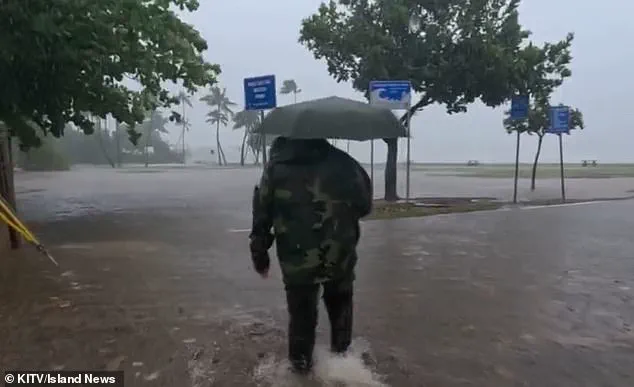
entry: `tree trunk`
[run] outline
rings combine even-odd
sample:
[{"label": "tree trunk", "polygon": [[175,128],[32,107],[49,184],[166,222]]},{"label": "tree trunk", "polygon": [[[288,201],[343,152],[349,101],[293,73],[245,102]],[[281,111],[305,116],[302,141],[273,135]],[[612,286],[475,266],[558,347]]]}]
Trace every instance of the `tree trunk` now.
[{"label": "tree trunk", "polygon": [[226,166],[227,164],[227,160],[223,149],[220,145],[219,148],[221,153],[223,164],[224,165]]},{"label": "tree trunk", "polygon": [[397,138],[391,139],[384,139],[388,149],[387,154],[387,159],[385,169],[385,195],[384,199],[387,201],[396,201],[399,199],[397,193],[397,151],[398,153]]},{"label": "tree trunk", "polygon": [[246,158],[245,150],[246,142],[248,134],[248,130],[249,129],[245,128],[241,146],[241,159],[240,163],[242,167],[243,166],[245,165],[245,156]]},{"label": "tree trunk", "polygon": [[145,167],[148,168],[149,166],[149,148],[148,150],[150,139],[149,141],[150,136],[150,132],[146,132],[146,138],[144,150],[145,150]]},{"label": "tree trunk", "polygon": [[246,163],[249,156],[249,152],[251,151],[250,147],[247,145],[245,145],[244,162],[246,166]]},{"label": "tree trunk", "polygon": [[[0,137],[0,195],[9,205],[13,211],[17,212],[16,207],[16,200],[15,196],[13,171],[14,165],[12,154],[12,147],[11,140],[7,129],[6,138]],[[4,224],[0,224],[0,227],[7,227],[8,231],[10,246],[11,249],[17,249],[20,247],[21,241],[19,234],[12,228]],[[6,242],[0,242],[3,244]]]},{"label": "tree trunk", "polygon": [[[115,162],[110,157],[106,148],[103,142],[103,132],[101,128],[101,119],[99,119],[99,123],[98,127],[97,138],[99,145],[100,148],[103,155],[112,168],[116,168]],[[106,123],[106,133],[108,133],[107,128],[107,120]]]},{"label": "tree trunk", "polygon": [[186,129],[184,128],[183,127],[182,138],[182,164],[185,165],[186,163],[186,152],[185,137],[185,133]]},{"label": "tree trunk", "polygon": [[253,151],[254,153],[254,157],[255,159],[254,163],[255,165],[259,165],[260,163],[260,149],[259,149]]},{"label": "tree trunk", "polygon": [[222,160],[221,149],[219,132],[220,128],[220,123],[218,120],[217,124],[216,139],[217,144],[217,148],[218,164],[221,165],[222,165]]},{"label": "tree trunk", "polygon": [[535,191],[536,177],[536,172],[540,154],[543,139],[543,135],[539,135],[538,144],[532,169],[531,182],[531,191]]},{"label": "tree trunk", "polygon": [[185,127],[183,127],[182,130],[180,138],[179,136],[180,143],[181,141],[180,147],[181,145],[181,161],[184,166],[186,164],[185,147],[185,142],[184,138],[185,134]]},{"label": "tree trunk", "polygon": [[185,139],[186,125],[185,116],[185,112],[186,108],[185,105],[185,101],[182,101],[183,105],[182,112],[183,127],[182,132],[182,162],[184,166],[186,163],[186,158]]},{"label": "tree trunk", "polygon": [[267,164],[267,152],[266,141],[266,137],[264,134],[261,138],[261,142],[263,143],[261,152],[262,156],[262,164],[265,165]]},{"label": "tree trunk", "polygon": [[121,126],[119,122],[116,122],[116,137],[117,157],[117,164],[118,168],[122,168],[122,154],[120,136],[120,126]]}]

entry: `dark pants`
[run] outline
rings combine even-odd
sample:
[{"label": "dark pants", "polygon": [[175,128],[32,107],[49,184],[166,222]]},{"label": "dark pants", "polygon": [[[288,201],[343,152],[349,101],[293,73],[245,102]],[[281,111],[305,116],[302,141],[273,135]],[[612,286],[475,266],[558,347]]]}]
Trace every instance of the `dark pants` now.
[{"label": "dark pants", "polygon": [[[318,318],[318,295],[321,284],[314,285],[286,286],[287,305],[290,319],[288,335],[289,345],[289,359],[294,368],[299,371],[309,371],[312,366],[312,356],[315,343],[316,329]],[[331,330],[331,352],[342,354],[346,352],[351,343],[353,316],[353,285],[351,281],[343,282],[328,282],[323,284],[324,292],[323,297],[330,322]]]}]

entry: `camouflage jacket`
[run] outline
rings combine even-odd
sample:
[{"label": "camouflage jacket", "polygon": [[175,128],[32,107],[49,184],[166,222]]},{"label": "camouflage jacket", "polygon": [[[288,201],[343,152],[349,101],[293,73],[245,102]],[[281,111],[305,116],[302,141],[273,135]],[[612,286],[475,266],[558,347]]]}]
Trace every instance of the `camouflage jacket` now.
[{"label": "camouflage jacket", "polygon": [[259,186],[254,190],[253,205],[253,220],[250,245],[253,262],[258,271],[269,266],[268,250],[275,241],[284,281],[286,285],[317,283],[333,280],[354,280],[354,270],[357,260],[356,247],[360,237],[359,220],[370,213],[372,206],[372,186],[367,173],[352,157],[323,140],[293,140],[278,138],[272,146],[270,160],[263,173]]}]

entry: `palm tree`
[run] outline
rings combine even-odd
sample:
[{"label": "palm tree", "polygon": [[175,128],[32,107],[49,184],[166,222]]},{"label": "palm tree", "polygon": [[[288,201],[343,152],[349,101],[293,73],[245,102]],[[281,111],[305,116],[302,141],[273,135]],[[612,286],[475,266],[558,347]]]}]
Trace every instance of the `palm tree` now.
[{"label": "palm tree", "polygon": [[299,89],[297,84],[294,79],[290,79],[288,80],[284,80],[281,88],[280,93],[285,95],[287,94],[291,94],[291,92],[294,96],[294,101],[296,104],[297,100],[297,94],[301,93],[302,91],[303,90]]},{"label": "palm tree", "polygon": [[[264,147],[263,138],[265,139],[267,149],[269,147],[270,147],[278,136],[268,134],[270,135],[263,136],[259,133],[250,132],[248,136],[247,145],[251,150],[255,157],[255,164],[257,165],[259,162],[260,155]],[[266,162],[265,160],[262,161]]]},{"label": "palm tree", "polygon": [[115,120],[115,140],[117,164],[117,167],[120,168],[122,167],[122,153],[120,135],[121,137],[121,131],[123,128],[123,124],[118,121]]},{"label": "palm tree", "polygon": [[108,121],[107,116],[103,121],[104,125],[102,129],[102,119],[98,117],[98,126],[99,130],[97,134],[100,147],[106,159],[113,169],[117,167],[114,161],[110,156],[103,142],[102,132],[103,130],[110,141],[110,134],[108,126]]},{"label": "palm tree", "polygon": [[[103,121],[100,117],[96,116],[91,113],[85,112],[87,113],[83,113],[93,124],[95,132],[94,134],[102,154],[106,160],[113,168],[117,168],[114,162],[110,156],[103,142]],[[106,134],[110,135],[109,134],[107,126],[108,122],[106,118],[105,123],[105,128]]]},{"label": "palm tree", "polygon": [[249,135],[260,123],[260,115],[258,111],[248,110],[244,110],[237,113],[234,118],[234,129],[239,129],[244,128],[244,133],[241,146],[241,166],[244,166],[245,162],[246,152],[247,139]]},{"label": "palm tree", "polygon": [[220,125],[224,126],[228,125],[230,119],[228,114],[222,111],[216,110],[217,111],[212,111],[207,114],[207,118],[206,122],[213,125],[215,124],[217,128],[217,145],[218,161],[219,165],[227,165],[226,157],[220,143],[219,136],[219,131]]},{"label": "palm tree", "polygon": [[260,156],[262,148],[262,139],[260,134],[251,132],[248,136],[247,143],[248,148],[250,149],[254,156],[254,164],[257,165],[259,164]]},{"label": "palm tree", "polygon": [[165,118],[158,110],[154,110],[150,113],[150,117],[142,123],[142,132],[145,136],[145,144],[144,148],[145,160],[145,167],[149,167],[149,146],[151,146],[153,137],[168,133],[166,126],[170,119]]},{"label": "palm tree", "polygon": [[218,161],[222,166],[223,162],[226,166],[227,161],[221,146],[219,132],[221,123],[225,127],[234,114],[232,108],[236,104],[229,99],[226,94],[226,88],[221,89],[218,87],[211,87],[211,93],[201,98],[200,100],[205,102],[214,109],[214,110],[206,115],[209,117],[206,121],[216,125],[216,137],[218,157]]},{"label": "palm tree", "polygon": [[182,127],[181,138],[182,144],[181,142],[182,148],[182,161],[184,165],[186,163],[185,150],[185,131],[189,131],[190,125],[186,117],[186,106],[192,107],[191,101],[189,97],[185,92],[181,91],[177,97],[182,105],[182,112],[181,121]]}]

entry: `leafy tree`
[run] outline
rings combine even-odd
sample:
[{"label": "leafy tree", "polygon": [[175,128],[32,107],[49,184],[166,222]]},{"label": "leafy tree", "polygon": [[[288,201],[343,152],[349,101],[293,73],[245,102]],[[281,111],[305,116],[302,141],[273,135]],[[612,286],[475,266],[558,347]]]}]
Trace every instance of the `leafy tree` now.
[{"label": "leafy tree", "polygon": [[182,149],[182,161],[184,165],[186,161],[185,138],[186,131],[187,133],[190,128],[190,124],[186,117],[186,107],[192,107],[191,100],[186,92],[181,91],[178,95],[179,102],[182,106],[181,124],[182,128],[181,136],[180,137]]},{"label": "leafy tree", "polygon": [[95,135],[100,148],[100,150],[110,166],[115,169],[116,167],[115,161],[110,157],[109,152],[103,138],[105,132],[106,136],[110,139],[110,134],[108,130],[107,124],[107,120],[103,120],[97,117],[94,121],[95,121],[96,132]]},{"label": "leafy tree", "polygon": [[287,80],[284,80],[280,92],[282,95],[293,94],[295,104],[297,101],[297,94],[301,93],[302,91],[303,90],[299,89],[297,84],[295,80],[291,79]]},{"label": "leafy tree", "polygon": [[142,137],[144,145],[145,167],[148,167],[150,162],[149,153],[149,147],[154,147],[155,139],[160,138],[161,134],[165,134],[169,133],[166,126],[170,119],[165,118],[159,111],[153,110],[149,115],[149,117],[141,124],[142,132]]},{"label": "leafy tree", "polygon": [[[514,120],[510,118],[510,111],[507,111],[504,121],[505,130],[509,133],[525,133],[538,136],[537,147],[532,168],[531,181],[531,190],[535,191],[537,165],[538,165],[543,139],[547,131],[551,124],[549,114],[550,107],[549,96],[542,95],[535,98],[531,104],[529,110],[528,118],[524,120]],[[569,127],[571,130],[580,129],[584,129],[584,123],[582,111],[571,107]]]},{"label": "leafy tree", "polygon": [[[519,90],[526,94],[530,94],[531,103],[529,107],[529,114],[527,119],[514,121],[510,117],[510,111],[506,112],[503,122],[507,133],[516,133],[520,135],[525,132],[531,135],[536,134],[538,138],[537,148],[532,169],[531,182],[531,190],[535,190],[536,173],[544,135],[550,126],[549,111],[551,106],[550,99],[555,90],[562,85],[564,81],[573,74],[569,67],[572,60],[571,45],[574,36],[570,33],[566,39],[554,44],[547,43],[540,47],[530,44],[522,50],[524,64],[526,67],[525,76]],[[570,129],[583,129],[583,115],[579,110],[571,109],[571,116]]]},{"label": "leafy tree", "polygon": [[248,110],[244,110],[237,113],[234,117],[234,129],[244,129],[244,133],[241,146],[241,166],[244,166],[245,162],[247,147],[246,148],[248,136],[260,125],[260,115],[258,111]]},{"label": "leafy tree", "polygon": [[[163,138],[163,134],[168,133],[165,125],[169,120],[161,115],[160,121],[155,118],[155,122],[160,123],[153,129],[149,129],[151,119],[147,119],[140,128],[142,135],[136,145],[128,141],[123,142],[123,158],[126,162],[133,163],[153,164],[154,163],[180,163],[183,157]],[[151,147],[152,152],[149,151]]]},{"label": "leafy tree", "polygon": [[[94,125],[85,112],[104,118],[110,114],[119,122],[127,123],[130,137],[134,142],[139,138],[134,126],[144,120],[144,112],[160,107],[168,109],[179,100],[164,87],[165,81],[180,82],[190,93],[214,83],[220,68],[205,61],[202,54],[207,48],[206,42],[192,26],[180,20],[174,9],[193,11],[198,8],[198,0],[157,0],[149,1],[105,0],[95,1],[73,0],[25,1],[10,0],[2,2],[0,14],[0,82],[4,91],[0,97],[0,119],[10,127],[12,135],[18,136],[22,147],[37,146],[41,142],[33,123],[44,133],[50,133],[56,137],[63,135],[65,124],[70,121],[87,134],[93,133]],[[127,86],[123,80],[133,80],[140,88]],[[172,119],[179,119],[178,114],[172,114]]]},{"label": "leafy tree", "polygon": [[30,149],[27,151],[19,151],[17,159],[18,166],[27,171],[62,171],[71,169],[68,159],[64,155],[63,149],[58,140],[48,135],[47,137],[40,139],[41,146],[36,149]]},{"label": "leafy tree", "polygon": [[[559,70],[549,57],[534,57],[536,51],[526,41],[531,34],[518,23],[519,0],[453,0],[439,1],[385,0],[379,1],[357,0],[331,0],[322,4],[316,13],[303,21],[299,40],[319,59],[325,59],[330,74],[339,82],[351,81],[354,88],[368,94],[369,81],[379,79],[409,79],[418,97],[409,111],[412,115],[434,103],[443,104],[449,113],[466,112],[468,104],[479,100],[491,107],[500,105],[516,92],[531,92],[529,77],[540,72],[555,73]],[[396,200],[397,139],[385,139],[388,151],[385,175],[385,199]],[[572,40],[572,35],[553,46],[568,47]],[[400,119],[405,123],[407,114]]]},{"label": "leafy tree", "polygon": [[115,127],[115,145],[117,161],[117,168],[121,168],[123,163],[122,156],[121,134],[125,129],[125,125],[117,121],[116,120]]},{"label": "leafy tree", "polygon": [[216,125],[216,141],[218,157],[218,162],[220,165],[227,164],[226,157],[221,145],[219,132],[221,125],[226,126],[234,114],[232,109],[236,104],[227,97],[226,92],[226,88],[212,87],[210,94],[207,95],[201,98],[201,101],[206,102],[213,110],[207,114],[208,117],[207,122]]},{"label": "leafy tree", "polygon": [[[110,163],[105,156],[116,152],[116,141],[113,141],[110,134],[106,131],[101,131],[92,135],[86,135],[81,130],[77,130],[72,124],[68,124],[64,132],[64,137],[59,139],[60,147],[68,159],[70,164],[86,164],[101,165]],[[30,148],[29,153],[35,151],[40,148]],[[95,136],[100,135],[100,140]]]}]

